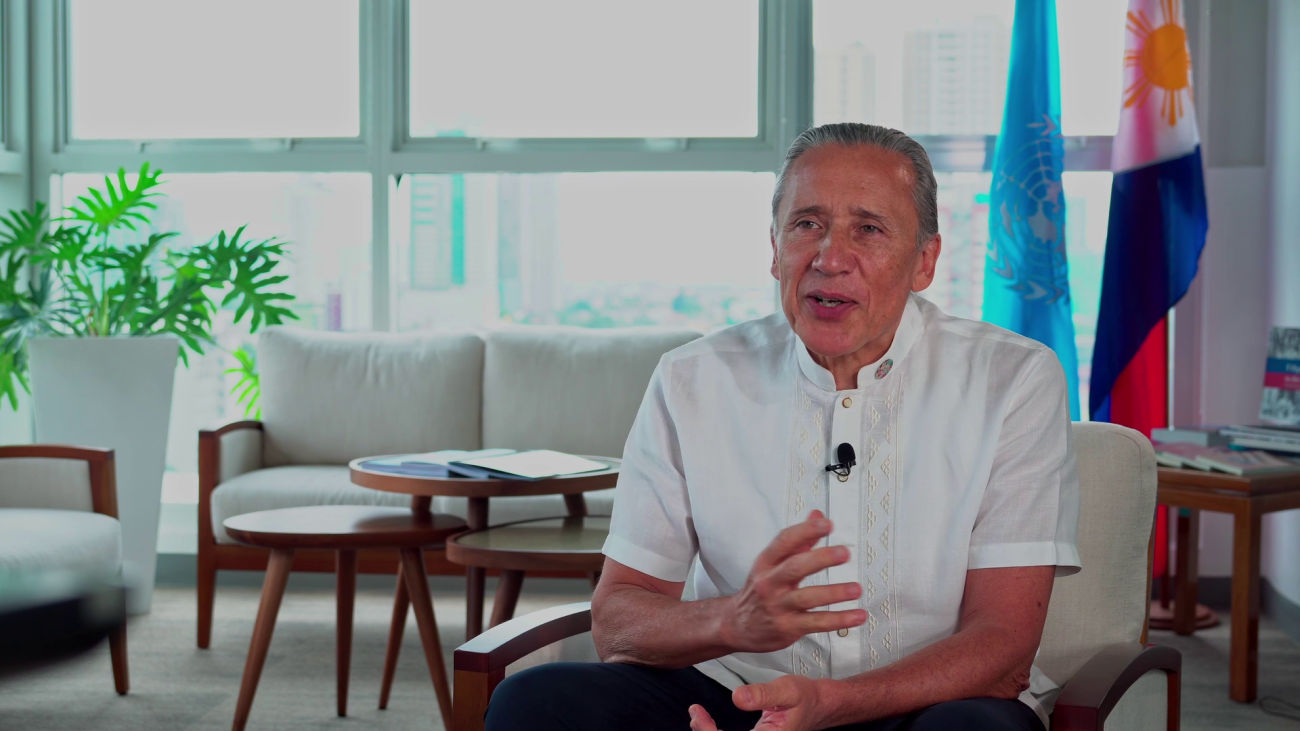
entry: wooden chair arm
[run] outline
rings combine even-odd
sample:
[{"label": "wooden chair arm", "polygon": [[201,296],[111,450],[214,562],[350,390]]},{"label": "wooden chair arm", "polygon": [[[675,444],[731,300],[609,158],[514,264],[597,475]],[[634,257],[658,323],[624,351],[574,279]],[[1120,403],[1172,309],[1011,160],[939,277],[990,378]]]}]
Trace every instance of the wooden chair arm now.
[{"label": "wooden chair arm", "polygon": [[510,620],[488,630],[457,648],[454,654],[454,693],[453,710],[455,731],[481,731],[484,727],[484,717],[492,692],[503,679],[508,665],[557,641],[591,631],[590,602],[580,602],[546,609]]},{"label": "wooden chair arm", "polygon": [[216,488],[219,480],[221,463],[220,442],[223,435],[242,430],[264,431],[263,422],[254,420],[244,420],[231,423],[214,430],[200,430],[198,440],[198,469],[199,485],[198,508],[198,526],[199,540],[202,545],[211,545],[215,543],[211,521],[211,494]]},{"label": "wooden chair arm", "polygon": [[22,458],[69,459],[86,461],[89,470],[90,484],[93,511],[116,519],[118,515],[115,481],[115,452],[111,449],[51,444],[29,444],[0,446],[0,459]]},{"label": "wooden chair arm", "polygon": [[1132,685],[1145,674],[1153,670],[1164,670],[1167,676],[1167,731],[1179,731],[1181,654],[1173,648],[1157,646],[1144,647],[1138,643],[1118,643],[1104,648],[1095,654],[1063,688],[1053,710],[1051,727],[1052,731],[1102,731],[1107,717]]}]

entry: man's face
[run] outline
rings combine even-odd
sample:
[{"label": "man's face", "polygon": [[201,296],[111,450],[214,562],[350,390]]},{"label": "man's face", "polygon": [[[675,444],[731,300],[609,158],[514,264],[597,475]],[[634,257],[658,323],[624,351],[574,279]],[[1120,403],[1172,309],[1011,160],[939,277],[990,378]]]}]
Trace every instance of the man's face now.
[{"label": "man's face", "polygon": [[782,307],[790,324],[813,355],[826,359],[860,360],[859,368],[884,354],[892,339],[911,291],[924,290],[932,281],[940,246],[938,235],[918,249],[917,238],[919,223],[912,197],[911,163],[901,155],[869,146],[848,147],[832,145],[805,152],[793,165],[771,231],[774,257],[771,272],[780,283]]}]

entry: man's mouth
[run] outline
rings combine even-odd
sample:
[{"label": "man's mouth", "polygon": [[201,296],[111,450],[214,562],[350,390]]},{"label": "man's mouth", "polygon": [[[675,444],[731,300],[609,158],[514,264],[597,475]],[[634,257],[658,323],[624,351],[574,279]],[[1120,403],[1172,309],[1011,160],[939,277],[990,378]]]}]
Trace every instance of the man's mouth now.
[{"label": "man's mouth", "polygon": [[813,300],[819,305],[823,307],[832,308],[844,304],[843,300],[829,298],[813,297]]},{"label": "man's mouth", "polygon": [[804,296],[816,307],[823,310],[834,310],[842,308],[846,305],[850,305],[855,304],[853,300],[838,292],[819,290],[813,290]]}]

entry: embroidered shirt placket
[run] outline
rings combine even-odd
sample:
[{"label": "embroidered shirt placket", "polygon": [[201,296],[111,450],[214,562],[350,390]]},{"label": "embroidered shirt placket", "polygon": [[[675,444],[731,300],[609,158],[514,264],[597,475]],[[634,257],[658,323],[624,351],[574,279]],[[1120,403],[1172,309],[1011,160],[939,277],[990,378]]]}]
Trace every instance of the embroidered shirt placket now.
[{"label": "embroidered shirt placket", "polygon": [[[829,496],[829,514],[834,526],[827,545],[844,545],[850,551],[850,559],[842,565],[831,567],[828,572],[829,583],[834,584],[861,581],[859,570],[860,533],[860,505],[864,459],[861,434],[863,404],[865,400],[861,390],[837,392],[831,406],[831,438],[828,447],[827,463],[833,461],[836,448],[843,443],[851,444],[857,454],[857,464],[846,481],[830,473],[826,473]],[[844,678],[862,671],[860,627],[829,633],[831,670],[835,677]],[[832,612],[862,608],[861,599],[834,604],[829,607]]]}]

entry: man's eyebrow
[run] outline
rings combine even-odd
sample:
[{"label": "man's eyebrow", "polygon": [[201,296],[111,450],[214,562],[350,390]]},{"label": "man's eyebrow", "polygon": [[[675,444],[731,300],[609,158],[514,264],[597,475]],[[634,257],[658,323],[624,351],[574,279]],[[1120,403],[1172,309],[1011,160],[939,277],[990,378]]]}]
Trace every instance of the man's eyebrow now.
[{"label": "man's eyebrow", "polygon": [[791,211],[789,215],[791,218],[811,214],[820,214],[824,213],[824,209],[820,206],[814,204]]},{"label": "man's eyebrow", "polygon": [[859,207],[854,207],[850,211],[855,218],[869,218],[877,220],[887,224],[890,222],[890,218],[884,214]]}]

